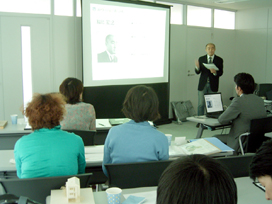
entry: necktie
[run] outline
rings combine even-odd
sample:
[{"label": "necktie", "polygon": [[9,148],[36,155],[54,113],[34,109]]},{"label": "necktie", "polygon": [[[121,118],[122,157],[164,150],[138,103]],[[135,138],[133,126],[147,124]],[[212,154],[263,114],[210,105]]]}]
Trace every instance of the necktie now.
[{"label": "necktie", "polygon": [[212,59],[213,58],[209,57],[209,62],[207,63],[211,64],[212,63]]}]

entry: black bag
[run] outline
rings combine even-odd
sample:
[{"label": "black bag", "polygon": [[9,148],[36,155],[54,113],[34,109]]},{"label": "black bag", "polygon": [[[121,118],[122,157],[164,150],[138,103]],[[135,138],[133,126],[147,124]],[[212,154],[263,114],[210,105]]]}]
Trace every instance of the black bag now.
[{"label": "black bag", "polygon": [[26,197],[22,196],[19,197],[12,194],[2,194],[4,195],[0,195],[0,204],[41,204],[41,203],[34,201]]},{"label": "black bag", "polygon": [[175,101],[171,102],[172,107],[174,115],[174,117],[177,121],[180,124],[185,121],[187,117],[194,116],[196,115],[196,113],[190,100],[186,100],[188,101]]}]

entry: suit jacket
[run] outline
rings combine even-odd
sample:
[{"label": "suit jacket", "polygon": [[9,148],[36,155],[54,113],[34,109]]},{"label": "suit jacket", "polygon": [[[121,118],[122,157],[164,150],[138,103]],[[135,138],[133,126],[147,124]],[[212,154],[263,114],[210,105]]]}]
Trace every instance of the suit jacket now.
[{"label": "suit jacket", "polygon": [[109,56],[107,52],[108,51],[103,51],[105,52],[99,53],[97,57],[98,57],[98,62],[117,62],[117,58],[118,57],[114,56],[114,59],[111,61]]},{"label": "suit jacket", "polygon": [[209,69],[208,69],[202,64],[204,63],[208,63],[207,59],[207,55],[205,55],[199,58],[199,64],[200,68],[199,70],[195,69],[196,74],[201,74],[199,79],[198,90],[201,91],[203,90],[207,82],[208,77],[209,78],[211,90],[214,92],[216,92],[218,91],[219,83],[219,78],[223,73],[223,60],[221,57],[214,55],[213,63],[219,68],[219,71],[217,71],[217,75],[215,76],[211,73]]},{"label": "suit jacket", "polygon": [[243,133],[248,132],[250,129],[250,121],[253,119],[262,118],[267,116],[265,106],[264,108],[264,103],[263,99],[258,96],[254,94],[244,94],[240,97],[234,98],[231,103],[229,107],[222,113],[218,119],[218,121],[222,124],[226,124],[232,121],[231,128],[229,133],[227,137],[227,145],[234,149],[236,152],[239,148],[239,135]]}]

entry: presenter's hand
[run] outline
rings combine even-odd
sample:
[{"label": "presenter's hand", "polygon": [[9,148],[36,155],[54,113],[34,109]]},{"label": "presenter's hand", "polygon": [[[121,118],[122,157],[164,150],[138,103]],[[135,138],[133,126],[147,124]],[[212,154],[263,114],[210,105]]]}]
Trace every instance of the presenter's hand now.
[{"label": "presenter's hand", "polygon": [[199,69],[200,68],[199,63],[199,61],[197,60],[195,60],[195,66]]},{"label": "presenter's hand", "polygon": [[216,74],[216,70],[214,69],[210,69],[210,72],[214,74],[215,72]]}]

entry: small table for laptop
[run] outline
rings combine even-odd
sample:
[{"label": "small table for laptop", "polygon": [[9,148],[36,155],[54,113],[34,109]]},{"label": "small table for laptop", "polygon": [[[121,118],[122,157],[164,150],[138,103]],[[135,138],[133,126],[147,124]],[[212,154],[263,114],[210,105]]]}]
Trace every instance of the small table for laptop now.
[{"label": "small table for laptop", "polygon": [[199,127],[196,137],[197,138],[201,138],[203,133],[204,127],[204,126],[208,128],[210,130],[220,129],[228,127],[230,127],[230,124],[223,125],[220,123],[219,123],[218,119],[213,118],[209,118],[203,115],[204,116],[197,116],[187,117],[186,119],[189,121],[195,122],[200,124]]}]

